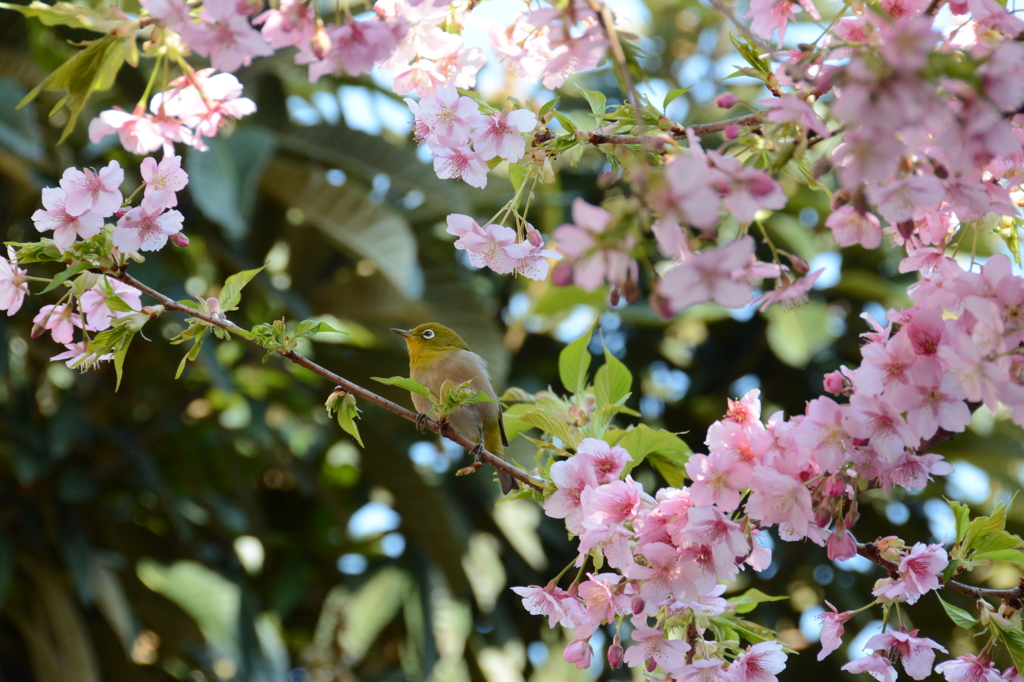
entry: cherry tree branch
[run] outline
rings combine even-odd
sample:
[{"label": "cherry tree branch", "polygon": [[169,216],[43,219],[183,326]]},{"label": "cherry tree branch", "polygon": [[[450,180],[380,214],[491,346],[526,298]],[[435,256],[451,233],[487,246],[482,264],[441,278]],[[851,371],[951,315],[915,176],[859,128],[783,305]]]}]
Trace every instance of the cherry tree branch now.
[{"label": "cherry tree branch", "polygon": [[[700,137],[722,132],[732,125],[743,126],[757,126],[763,121],[765,111],[760,111],[755,113],[711,123],[686,126],[674,122],[668,131],[659,131],[653,135],[604,134],[599,132],[579,130],[576,134],[578,140],[586,144],[599,145],[605,144],[622,145],[644,145],[656,150],[661,150],[666,146],[686,137],[688,129]],[[535,134],[535,143],[539,144],[555,138],[554,134],[546,130]]]},{"label": "cherry tree branch", "polygon": [[[343,391],[374,404],[440,435],[471,451],[479,445],[457,433],[447,421],[435,421],[386,399],[328,370],[293,350],[276,350],[277,354],[288,360],[317,374],[337,386]],[[167,310],[179,312],[235,334],[249,334],[246,330],[233,323],[223,315],[210,315],[177,302],[125,273],[107,273],[106,274],[147,294],[158,301]],[[477,456],[479,460],[537,490],[544,489],[545,482],[528,474],[501,458],[481,448]]]},{"label": "cherry tree branch", "polygon": [[[1024,578],[1021,583],[1013,588],[1000,589],[975,587],[953,580],[948,580],[942,587],[958,592],[977,600],[988,598],[999,599],[1003,601],[1020,600],[1024,599]],[[869,560],[883,568],[892,579],[899,579],[899,568],[897,564],[882,557],[875,542],[857,543],[857,554]]]}]

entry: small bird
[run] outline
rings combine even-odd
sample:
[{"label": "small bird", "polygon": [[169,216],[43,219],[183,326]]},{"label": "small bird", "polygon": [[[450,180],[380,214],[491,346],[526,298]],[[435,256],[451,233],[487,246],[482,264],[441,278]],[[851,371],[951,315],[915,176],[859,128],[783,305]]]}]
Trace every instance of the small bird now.
[{"label": "small bird", "polygon": [[[408,331],[395,328],[391,331],[404,336],[410,357],[410,377],[420,382],[435,395],[439,395],[443,382],[448,379],[454,386],[470,380],[472,390],[481,391],[496,401],[497,395],[491,383],[484,358],[471,351],[463,339],[454,331],[438,323],[426,323]],[[496,402],[476,402],[465,404],[448,418],[449,423],[462,437],[482,443],[488,451],[500,457],[508,443],[504,428],[500,404]],[[506,472],[497,471],[502,490],[505,494],[519,488],[517,481]],[[413,403],[418,413],[428,413],[433,406],[429,399],[416,393],[411,393]]]}]

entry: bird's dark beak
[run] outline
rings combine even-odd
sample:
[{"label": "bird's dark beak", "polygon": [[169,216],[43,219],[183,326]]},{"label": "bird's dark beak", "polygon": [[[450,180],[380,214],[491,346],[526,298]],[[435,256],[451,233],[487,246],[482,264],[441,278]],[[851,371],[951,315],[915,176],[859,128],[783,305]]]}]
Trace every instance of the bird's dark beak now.
[{"label": "bird's dark beak", "polygon": [[416,335],[408,331],[396,328],[392,328],[391,331],[403,336],[407,338],[411,338],[416,336]]}]

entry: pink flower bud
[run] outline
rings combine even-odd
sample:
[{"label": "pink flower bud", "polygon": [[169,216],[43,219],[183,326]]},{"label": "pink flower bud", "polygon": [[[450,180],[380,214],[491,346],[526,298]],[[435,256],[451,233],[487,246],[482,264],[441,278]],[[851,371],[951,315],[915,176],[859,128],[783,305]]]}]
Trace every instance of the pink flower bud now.
[{"label": "pink flower bud", "polygon": [[329,53],[332,47],[332,41],[330,37],[324,29],[322,21],[318,20],[316,29],[314,34],[310,41],[312,50],[317,59],[323,60]]},{"label": "pink flower bud", "polygon": [[835,395],[837,395],[841,393],[845,385],[845,380],[840,371],[835,371],[825,375],[823,383],[824,390]]},{"label": "pink flower bud", "polygon": [[836,524],[836,530],[829,538],[827,545],[827,554],[829,559],[842,561],[850,559],[857,555],[857,551],[856,542],[852,534],[847,531],[844,521],[840,519]]},{"label": "pink flower bud", "polygon": [[732,93],[727,92],[719,96],[715,101],[717,106],[723,109],[729,109],[735,106],[738,100],[738,98]]},{"label": "pink flower bud", "polygon": [[791,254],[787,254],[794,272],[798,274],[806,274],[809,270],[809,264],[803,259],[798,256]]},{"label": "pink flower bud", "polygon": [[838,498],[843,496],[845,492],[846,486],[844,479],[840,474],[835,474],[826,480],[822,488],[822,493],[827,497],[834,498]]},{"label": "pink flower bud", "polygon": [[206,304],[211,314],[215,315],[220,313],[220,304],[218,299],[214,297],[206,298]]},{"label": "pink flower bud", "polygon": [[169,239],[173,245],[183,248],[189,246],[189,241],[188,237],[183,234],[179,232],[169,236]]},{"label": "pink flower bud", "polygon": [[657,662],[652,658],[648,658],[645,662],[645,668],[648,673],[653,673],[657,667]]},{"label": "pink flower bud", "polygon": [[125,215],[130,209],[130,207],[126,207],[122,206],[115,211],[114,216],[119,219]]},{"label": "pink flower bud", "polygon": [[826,505],[821,505],[815,510],[814,519],[814,523],[821,528],[826,528],[832,522],[832,511]]},{"label": "pink flower bud", "polygon": [[673,312],[669,303],[668,299],[652,291],[649,301],[652,308],[661,319],[669,320],[673,318]]},{"label": "pink flower bud", "polygon": [[634,596],[631,606],[633,615],[637,615],[643,612],[645,605],[644,600],[638,596]]},{"label": "pink flower bud", "polygon": [[740,130],[739,125],[735,124],[731,124],[725,129],[724,134],[727,140],[734,140],[738,137]]},{"label": "pink flower bud", "polygon": [[534,246],[540,247],[543,246],[543,240],[539,232],[531,225],[527,224],[526,229],[526,237],[528,242]]},{"label": "pink flower bud", "polygon": [[612,669],[616,669],[622,666],[624,657],[624,652],[619,634],[616,634],[611,645],[608,650],[607,657],[609,665]]},{"label": "pink flower bud", "polygon": [[562,656],[566,662],[575,664],[578,669],[585,669],[589,668],[593,651],[589,644],[589,640],[577,640],[567,645]]},{"label": "pink flower bud", "polygon": [[573,271],[574,261],[563,261],[556,266],[552,273],[552,282],[557,286],[568,286],[572,284],[573,280]]}]

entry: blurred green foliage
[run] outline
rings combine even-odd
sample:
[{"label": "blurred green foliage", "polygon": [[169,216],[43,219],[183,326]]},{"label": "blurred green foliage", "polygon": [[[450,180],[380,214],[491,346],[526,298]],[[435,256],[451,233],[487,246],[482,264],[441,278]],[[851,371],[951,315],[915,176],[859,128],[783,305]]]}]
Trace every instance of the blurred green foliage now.
[{"label": "blurred green foliage", "polygon": [[[362,450],[327,417],[322,405],[332,386],[241,341],[208,341],[177,382],[172,378],[185,348],[166,343],[185,328],[181,319],[165,314],[130,351],[119,393],[111,369],[81,375],[47,359],[61,350],[46,338],[30,340],[31,316],[42,303],[34,299],[14,318],[0,318],[0,680],[59,682],[170,680],[557,680],[629,677],[627,670],[578,672],[560,660],[564,634],[525,612],[509,585],[544,584],[574,557],[562,525],[525,499],[496,505],[498,489],[489,472],[454,479],[465,454],[418,434],[411,425],[371,405],[361,405]],[[600,317],[591,352],[611,351],[636,377],[628,404],[649,424],[680,432],[695,452],[730,398],[760,386],[767,416],[779,408],[791,414],[820,392],[822,373],[857,361],[862,311],[905,305],[908,279],[895,273],[896,258],[886,252],[836,251],[824,224],[829,198],[797,180],[786,182],[791,204],[766,226],[781,246],[807,259],[826,250],[843,273],[802,308],[732,316],[701,306],[666,324],[643,302],[608,313],[603,295],[506,278],[464,267],[443,230],[448,212],[490,216],[512,190],[495,175],[484,192],[437,178],[400,127],[366,126],[367,119],[394,120],[397,101],[371,80],[323,80],[313,88],[285,55],[260,61],[239,74],[259,112],[184,161],[192,181],[181,199],[189,248],[168,248],[132,269],[132,275],[175,298],[217,295],[216,285],[232,273],[268,264],[247,288],[235,320],[243,326],[315,316],[348,335],[322,334],[299,349],[354,382],[406,373],[405,349],[387,329],[434,320],[454,328],[488,360],[498,387],[559,388],[558,351]],[[47,27],[5,11],[0,21],[0,223],[6,240],[30,241],[41,187],[55,185],[64,168],[119,161],[136,183],[138,162],[113,142],[88,144],[84,122],[109,105],[129,106],[143,93],[146,73],[122,68],[113,87],[93,97],[65,143],[57,146],[68,112],[46,118],[58,95],[47,92],[21,111],[13,107],[90,33]],[[1021,433],[981,409],[968,433],[941,449],[963,472],[918,494],[867,494],[856,534],[862,541],[896,532],[910,542],[952,539],[943,492],[985,510],[1021,485]],[[833,565],[816,545],[775,543],[775,564],[761,575],[743,574],[735,592],[751,586],[788,599],[759,606],[754,619],[777,630],[802,655],[792,658],[784,679],[833,678],[846,660],[843,650],[819,665],[807,636],[826,597],[841,610],[860,607],[879,573],[871,566]],[[678,120],[707,122],[728,115],[712,105],[732,47],[710,8],[694,1],[648,1],[653,36],[641,41],[653,91],[693,87],[675,98],[668,113]],[[597,184],[606,160],[589,151],[535,200],[530,218],[545,233],[562,223],[573,197],[596,200],[625,190]],[[955,632],[937,600],[927,598],[910,611],[913,625],[959,654],[978,647],[965,631]],[[653,456],[632,473],[651,491],[680,476],[678,467]],[[585,87],[621,103],[614,75],[606,67],[579,77]],[[566,87],[559,106],[585,121],[591,108],[574,87]],[[533,446],[518,438],[509,453],[525,464],[533,462]],[[1019,576],[992,571],[987,585],[1011,586]],[[750,102],[761,93],[738,80],[729,86]],[[385,386],[379,393],[407,405],[407,393]],[[1020,506],[1010,511],[1010,530],[1021,532]],[[852,634],[873,618],[865,612],[847,628]]]}]

